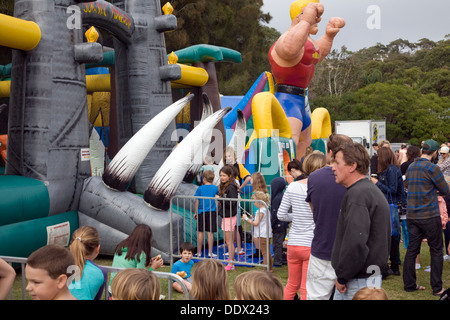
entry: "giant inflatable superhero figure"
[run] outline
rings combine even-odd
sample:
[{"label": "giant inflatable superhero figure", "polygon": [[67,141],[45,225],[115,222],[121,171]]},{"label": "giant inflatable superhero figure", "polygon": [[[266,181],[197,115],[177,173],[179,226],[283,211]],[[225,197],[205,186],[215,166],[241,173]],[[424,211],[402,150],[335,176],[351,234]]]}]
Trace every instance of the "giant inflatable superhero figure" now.
[{"label": "giant inflatable superhero figure", "polygon": [[346,24],[342,18],[333,17],[327,24],[325,34],[316,42],[309,35],[316,35],[318,31],[318,24],[324,11],[323,5],[317,0],[298,0],[291,4],[290,12],[292,21],[290,28],[273,44],[269,51],[269,60],[274,78],[277,84],[276,96],[285,111],[291,126],[293,139],[296,144],[296,153],[299,160],[304,154],[306,149],[311,143],[311,114],[307,97],[307,89],[314,74],[315,65],[326,57],[331,50],[334,38],[341,28]]}]

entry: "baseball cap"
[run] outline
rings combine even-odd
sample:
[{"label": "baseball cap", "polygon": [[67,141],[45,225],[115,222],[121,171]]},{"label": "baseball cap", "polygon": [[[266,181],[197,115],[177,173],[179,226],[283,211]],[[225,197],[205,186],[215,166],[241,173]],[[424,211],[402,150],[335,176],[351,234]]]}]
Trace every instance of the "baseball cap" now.
[{"label": "baseball cap", "polygon": [[449,153],[449,147],[445,146],[443,146],[442,148],[441,146],[440,153]]},{"label": "baseball cap", "polygon": [[431,139],[425,141],[422,147],[422,150],[427,150],[436,151],[440,149],[440,145],[435,140]]}]

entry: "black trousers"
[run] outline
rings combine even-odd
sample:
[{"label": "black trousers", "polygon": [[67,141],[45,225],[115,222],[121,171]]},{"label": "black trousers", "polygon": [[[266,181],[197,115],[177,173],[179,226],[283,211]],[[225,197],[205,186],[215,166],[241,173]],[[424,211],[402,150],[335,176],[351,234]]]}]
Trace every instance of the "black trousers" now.
[{"label": "black trousers", "polygon": [[286,235],[286,229],[283,230],[285,231],[277,232],[273,232],[272,242],[274,255],[273,264],[276,265],[281,266],[285,262],[283,258],[283,243],[285,239]]},{"label": "black trousers", "polygon": [[400,241],[400,237],[398,236],[391,236],[391,245],[390,252],[391,270],[394,271],[399,271],[400,255],[399,245]]},{"label": "black trousers", "polygon": [[404,260],[403,271],[404,291],[414,291],[417,285],[416,280],[415,260],[418,253],[420,253],[420,249],[423,239],[427,239],[430,251],[431,262],[430,283],[434,294],[442,290],[443,251],[443,239],[441,216],[427,219],[407,219],[407,226],[409,234],[409,242],[406,254]]}]

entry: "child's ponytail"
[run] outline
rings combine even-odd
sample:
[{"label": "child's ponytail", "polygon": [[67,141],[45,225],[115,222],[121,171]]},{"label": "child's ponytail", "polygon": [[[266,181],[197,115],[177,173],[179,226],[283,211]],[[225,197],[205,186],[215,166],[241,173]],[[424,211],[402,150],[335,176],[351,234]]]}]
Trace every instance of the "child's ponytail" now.
[{"label": "child's ponytail", "polygon": [[86,257],[92,253],[97,249],[100,243],[100,239],[98,231],[94,228],[90,226],[83,226],[73,232],[70,247],[69,247],[76,264],[80,269],[80,277],[82,277],[83,271],[86,261]]}]

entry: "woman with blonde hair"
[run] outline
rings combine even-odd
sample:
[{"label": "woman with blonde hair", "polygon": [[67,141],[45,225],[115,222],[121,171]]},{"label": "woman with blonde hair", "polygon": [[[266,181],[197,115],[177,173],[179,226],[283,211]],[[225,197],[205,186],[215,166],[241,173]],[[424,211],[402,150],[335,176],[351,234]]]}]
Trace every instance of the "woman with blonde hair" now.
[{"label": "woman with blonde hair", "polygon": [[77,276],[75,283],[70,285],[69,288],[71,294],[79,300],[98,300],[100,299],[107,280],[107,271],[94,263],[93,261],[98,255],[100,248],[100,237],[98,232],[94,227],[88,226],[83,226],[73,232],[70,246],[69,248],[75,261],[76,266],[79,268],[79,279]]},{"label": "woman with blonde hair", "polygon": [[[307,273],[315,224],[313,219],[313,215],[310,205],[305,201],[307,194],[307,178],[300,180],[292,182],[287,188],[284,194],[279,208],[277,214],[278,219],[282,221],[292,222],[289,232],[289,236],[287,244],[288,276],[288,281],[284,290],[284,300],[291,300],[295,298],[300,288],[300,300],[306,300],[306,285]],[[305,157],[302,167],[304,173],[308,178],[312,172],[325,166],[326,164],[326,158],[324,154],[314,152]],[[292,206],[292,213],[288,212]]]},{"label": "woman with blonde hair", "polygon": [[118,272],[111,283],[111,288],[112,300],[160,300],[160,284],[156,275],[151,271],[147,269],[141,269],[129,268]]},{"label": "woman with blonde hair", "polygon": [[192,275],[192,288],[190,292],[191,298],[197,300],[230,300],[230,295],[228,281],[228,276],[226,271],[224,265],[217,260],[213,259],[206,259],[197,263]]}]

